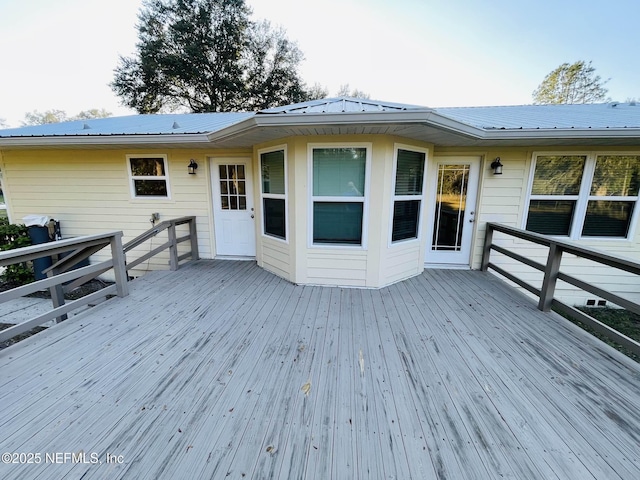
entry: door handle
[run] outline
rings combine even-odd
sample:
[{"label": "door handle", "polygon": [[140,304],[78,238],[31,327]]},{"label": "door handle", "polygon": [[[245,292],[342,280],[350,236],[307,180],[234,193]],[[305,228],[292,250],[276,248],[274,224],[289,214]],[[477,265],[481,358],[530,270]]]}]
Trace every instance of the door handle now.
[{"label": "door handle", "polygon": [[251,216],[252,220],[254,217],[254,216],[252,213]]}]

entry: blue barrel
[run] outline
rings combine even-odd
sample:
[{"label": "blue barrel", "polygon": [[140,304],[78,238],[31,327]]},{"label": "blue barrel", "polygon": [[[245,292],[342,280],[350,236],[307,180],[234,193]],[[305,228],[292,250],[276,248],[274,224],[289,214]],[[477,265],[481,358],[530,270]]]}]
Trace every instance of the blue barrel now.
[{"label": "blue barrel", "polygon": [[[49,236],[48,227],[38,226],[28,226],[28,233],[33,245],[42,244],[51,241]],[[34,272],[36,281],[47,278],[46,274],[42,273],[42,271],[52,266],[52,260],[50,256],[46,256],[33,260]]]}]

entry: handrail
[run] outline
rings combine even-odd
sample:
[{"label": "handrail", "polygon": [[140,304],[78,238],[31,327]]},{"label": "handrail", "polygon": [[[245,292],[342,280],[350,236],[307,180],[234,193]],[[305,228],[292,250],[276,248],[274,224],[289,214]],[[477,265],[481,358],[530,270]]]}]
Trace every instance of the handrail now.
[{"label": "handrail", "polygon": [[[123,250],[125,255],[140,245],[154,237],[164,230],[168,230],[168,241],[148,252],[144,255],[130,262],[127,262],[127,272],[150,258],[169,248],[170,258],[169,263],[171,271],[179,269],[179,262],[189,257],[193,260],[198,260],[199,254],[197,241],[196,216],[185,216],[174,219],[164,221],[139,235],[123,245]],[[182,255],[178,255],[177,244],[190,241],[190,251]],[[179,237],[176,234],[176,227],[184,224],[189,224],[189,234]]]},{"label": "handrail", "polygon": [[[87,258],[94,253],[110,245],[111,257],[105,261],[66,272],[71,265],[65,258],[47,270],[47,278],[0,293],[0,303],[8,301],[47,288],[51,291],[53,309],[44,314],[0,331],[0,342],[9,339],[55,318],[57,322],[64,320],[67,313],[107,295],[114,294],[123,297],[128,295],[128,290],[125,257],[122,246],[122,232],[116,231],[102,234],[81,237],[25,247],[0,253],[0,266],[6,266],[39,258],[73,251],[74,264]],[[115,284],[65,304],[62,284],[80,278],[91,279],[112,268],[115,276]]]},{"label": "handrail", "polygon": [[[640,263],[618,257],[570,242],[500,224],[489,222],[487,224],[481,264],[481,270],[486,271],[490,268],[530,292],[539,297],[538,309],[546,312],[554,308],[587,325],[640,356],[640,343],[632,339],[583,312],[556,299],[555,290],[557,280],[561,280],[588,292],[612,302],[636,314],[640,314],[640,305],[620,296],[560,271],[560,266],[563,253],[567,253],[640,276]],[[544,265],[522,256],[504,247],[493,243],[493,231],[500,232],[549,248],[547,260]],[[542,286],[538,288],[528,283],[490,261],[490,250],[494,250],[544,273]]]},{"label": "handrail", "polygon": [[[128,295],[128,271],[150,258],[167,249],[169,250],[169,265],[171,270],[177,270],[181,261],[190,258],[195,261],[199,256],[195,215],[164,221],[123,245],[122,240],[123,232],[117,231],[63,240],[29,246],[0,253],[0,267],[37,259],[45,256],[66,255],[45,270],[47,278],[0,293],[0,303],[24,296],[46,288],[50,290],[53,307],[49,312],[0,331],[0,343],[55,318],[57,323],[67,318],[67,313],[97,300],[113,294],[123,297]],[[97,277],[111,269],[115,272],[115,284],[70,302],[65,302],[64,292],[69,291]],[[168,241],[128,263],[126,256],[135,248],[164,230],[168,231]],[[104,261],[72,270],[78,264],[107,246],[111,246],[111,256]],[[176,227],[188,223],[189,233],[178,238],[176,231]],[[179,255],[178,244],[190,241],[190,251]]]}]

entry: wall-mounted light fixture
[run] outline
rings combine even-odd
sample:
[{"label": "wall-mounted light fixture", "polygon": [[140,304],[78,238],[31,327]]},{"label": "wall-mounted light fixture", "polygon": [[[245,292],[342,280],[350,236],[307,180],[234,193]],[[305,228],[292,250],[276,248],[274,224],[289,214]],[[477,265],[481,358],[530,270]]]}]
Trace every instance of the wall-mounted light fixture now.
[{"label": "wall-mounted light fixture", "polygon": [[188,172],[191,176],[192,175],[196,174],[196,171],[198,167],[198,165],[195,161],[194,159],[191,159],[189,164],[188,167]]},{"label": "wall-mounted light fixture", "polygon": [[500,160],[500,157],[498,157],[491,163],[490,167],[494,170],[494,175],[501,175],[502,173],[502,169],[503,165]]}]

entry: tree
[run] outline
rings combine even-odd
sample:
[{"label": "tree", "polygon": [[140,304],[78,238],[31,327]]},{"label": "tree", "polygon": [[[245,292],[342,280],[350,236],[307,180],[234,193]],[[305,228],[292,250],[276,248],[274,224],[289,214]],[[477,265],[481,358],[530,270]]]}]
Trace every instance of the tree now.
[{"label": "tree", "polygon": [[548,74],[539,86],[533,93],[533,103],[538,104],[584,104],[608,101],[606,96],[608,91],[604,86],[609,80],[602,80],[600,76],[595,74],[595,69],[590,62],[578,61],[572,64],[564,63]]},{"label": "tree", "polygon": [[111,86],[124,104],[142,113],[153,113],[187,107],[191,112],[232,111],[259,109],[307,100],[310,96],[296,70],[303,57],[296,44],[288,40],[283,29],[273,30],[267,22],[253,22],[249,19],[250,11],[244,0],[145,0],[138,17],[138,36],[137,51],[135,57],[120,57]]},{"label": "tree", "polygon": [[77,116],[68,117],[65,111],[61,110],[54,109],[43,112],[36,110],[25,113],[25,118],[22,123],[23,126],[39,125],[63,122],[66,121],[81,120],[85,120],[97,118],[103,118],[110,117],[112,114],[104,109],[93,109],[82,111]]},{"label": "tree", "polygon": [[48,110],[42,113],[37,110],[32,111],[25,114],[24,121],[22,122],[23,126],[38,125],[48,124],[62,122],[68,120],[66,112],[61,110],[51,109],[53,110]]},{"label": "tree", "polygon": [[70,119],[73,120],[86,120],[100,118],[106,118],[111,117],[112,113],[107,111],[103,108],[104,109],[94,109],[96,108],[82,111],[75,116]]},{"label": "tree", "polygon": [[308,100],[315,100],[322,99],[328,97],[329,93],[328,89],[324,86],[317,82],[311,86],[307,92],[308,96]]},{"label": "tree", "polygon": [[365,99],[370,99],[370,95],[364,92],[357,89],[350,89],[349,84],[342,84],[336,96],[342,97],[344,96],[349,97]]}]

